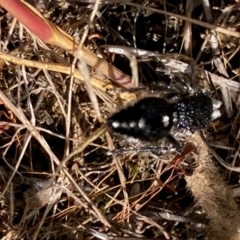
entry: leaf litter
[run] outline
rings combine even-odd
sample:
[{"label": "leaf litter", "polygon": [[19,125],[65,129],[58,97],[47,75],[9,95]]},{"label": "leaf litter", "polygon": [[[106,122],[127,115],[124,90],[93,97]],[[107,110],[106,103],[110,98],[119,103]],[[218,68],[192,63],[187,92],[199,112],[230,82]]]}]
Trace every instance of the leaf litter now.
[{"label": "leaf litter", "polygon": [[[63,49],[42,43],[9,14],[1,11],[1,63],[0,120],[1,142],[0,187],[1,199],[0,218],[0,235],[2,239],[174,239],[239,239],[239,105],[239,1],[204,1],[200,2],[184,1],[139,1],[135,2],[115,1],[65,1],[29,1],[43,16],[69,34],[102,59],[112,64],[126,74],[135,78],[132,83],[119,82],[117,78],[113,82],[93,67],[87,66],[80,54],[79,61]],[[105,125],[105,120],[115,112],[156,89],[173,88],[178,87],[176,81],[177,77],[212,94],[217,99],[223,102],[221,109],[222,116],[201,132],[197,132],[187,138],[184,150],[180,152],[171,152],[160,156],[150,152],[127,151],[122,154],[113,154],[123,149],[138,148],[138,143],[129,141],[108,131]]]}]

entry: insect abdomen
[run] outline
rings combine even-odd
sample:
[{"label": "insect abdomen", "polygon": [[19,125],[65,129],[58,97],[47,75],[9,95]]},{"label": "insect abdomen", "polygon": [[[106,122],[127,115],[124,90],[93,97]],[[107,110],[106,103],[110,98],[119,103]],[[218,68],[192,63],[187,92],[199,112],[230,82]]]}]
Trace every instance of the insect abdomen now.
[{"label": "insect abdomen", "polygon": [[149,97],[141,100],[134,104],[133,106],[129,106],[125,109],[123,109],[116,113],[108,119],[107,124],[114,132],[133,137],[141,140],[148,141],[155,141],[164,137],[168,136],[172,126],[173,115],[174,105],[161,98],[153,97]]}]

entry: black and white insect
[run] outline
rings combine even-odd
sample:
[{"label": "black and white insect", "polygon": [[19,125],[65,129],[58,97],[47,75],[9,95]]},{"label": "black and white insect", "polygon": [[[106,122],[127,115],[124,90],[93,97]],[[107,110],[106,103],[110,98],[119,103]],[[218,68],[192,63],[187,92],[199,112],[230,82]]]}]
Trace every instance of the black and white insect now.
[{"label": "black and white insect", "polygon": [[186,94],[177,96],[172,99],[151,96],[143,98],[131,105],[117,112],[107,119],[107,126],[115,133],[136,139],[148,144],[148,146],[157,146],[159,141],[168,140],[164,142],[169,142],[169,150],[176,150],[183,144],[179,144],[179,140],[175,139],[180,135],[193,133],[194,131],[198,131],[206,127],[209,123],[217,118],[221,116],[219,109],[221,105],[220,101],[211,98],[208,94],[201,92],[193,94],[187,95]]}]

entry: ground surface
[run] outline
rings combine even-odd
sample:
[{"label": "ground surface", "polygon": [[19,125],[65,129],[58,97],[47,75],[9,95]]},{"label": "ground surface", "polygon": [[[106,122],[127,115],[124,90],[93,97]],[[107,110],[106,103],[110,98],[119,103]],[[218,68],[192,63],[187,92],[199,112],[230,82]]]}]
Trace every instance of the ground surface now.
[{"label": "ground surface", "polygon": [[[239,212],[239,101],[240,39],[230,32],[240,33],[240,7],[238,1],[226,1],[214,0],[209,7],[207,1],[100,1],[95,15],[89,27],[89,20],[94,8],[95,1],[65,1],[29,1],[48,20],[76,39],[80,40],[85,30],[89,28],[84,46],[100,57],[134,78],[134,82],[128,85],[116,80],[110,81],[106,75],[101,74],[93,67],[88,68],[91,77],[98,79],[101,84],[111,86],[111,90],[97,87],[86,90],[85,82],[60,71],[51,71],[44,67],[31,67],[23,61],[26,59],[62,67],[71,65],[75,58],[63,49],[41,43],[6,11],[1,11],[1,51],[22,59],[22,63],[1,60],[1,90],[0,109],[0,147],[1,151],[0,174],[1,203],[0,210],[0,238],[5,239],[102,239],[127,240],[146,239],[240,239]],[[163,154],[137,151],[141,146],[109,131],[104,124],[107,118],[134,99],[143,97],[150,93],[159,96],[163,96],[165,87],[182,92],[184,83],[196,89],[206,92],[223,103],[220,109],[221,117],[207,126],[204,130],[186,138],[181,151]],[[81,62],[75,66],[81,70]],[[147,50],[144,54],[136,49]],[[214,26],[223,27],[215,31]],[[145,87],[155,89],[154,93]]]}]

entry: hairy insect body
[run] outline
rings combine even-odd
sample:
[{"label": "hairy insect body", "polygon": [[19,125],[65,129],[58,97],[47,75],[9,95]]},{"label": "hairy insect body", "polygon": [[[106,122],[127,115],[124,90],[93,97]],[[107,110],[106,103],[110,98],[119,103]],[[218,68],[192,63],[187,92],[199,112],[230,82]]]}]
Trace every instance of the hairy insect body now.
[{"label": "hairy insect body", "polygon": [[108,124],[114,132],[133,137],[141,140],[148,141],[156,141],[168,135],[173,125],[173,121],[174,105],[165,100],[161,98],[152,97],[148,97],[143,99],[139,101],[134,105],[121,110],[108,119]]},{"label": "hairy insect body", "polygon": [[201,93],[190,96],[180,98],[175,102],[171,102],[162,98],[154,97],[149,97],[141,99],[132,106],[129,106],[112,115],[107,121],[108,125],[112,130],[114,132],[148,142],[155,142],[164,138],[174,139],[171,133],[173,129],[181,132],[185,132],[189,131],[193,132],[202,129],[208,125],[210,121],[221,115],[218,109],[220,105],[219,104],[216,108],[212,99],[206,95]]},{"label": "hairy insect body", "polygon": [[201,94],[200,95],[196,95],[184,98],[179,101],[176,105],[175,110],[177,114],[177,127],[184,130],[184,129],[192,131],[200,130],[207,126],[209,122],[213,120],[212,116],[214,112],[214,109],[212,99],[208,96]]}]

